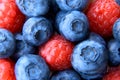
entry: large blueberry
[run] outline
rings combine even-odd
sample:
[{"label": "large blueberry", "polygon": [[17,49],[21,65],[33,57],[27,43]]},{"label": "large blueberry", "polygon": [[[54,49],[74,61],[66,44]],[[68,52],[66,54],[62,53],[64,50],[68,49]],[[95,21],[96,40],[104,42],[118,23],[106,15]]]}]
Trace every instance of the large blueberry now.
[{"label": "large blueberry", "polygon": [[118,5],[120,5],[120,0],[115,0]]},{"label": "large blueberry", "polygon": [[71,62],[74,69],[85,79],[92,79],[104,77],[103,76],[106,70],[107,66],[107,51],[106,47],[102,44],[93,40],[87,40],[85,41],[84,41],[75,46],[73,53],[71,57]]},{"label": "large blueberry", "polygon": [[61,10],[67,10],[65,11],[74,10],[83,10],[87,5],[89,0],[56,0],[56,2]]},{"label": "large blueberry", "polygon": [[84,39],[85,39],[85,38],[87,35],[89,31],[89,25],[88,20],[84,13],[83,13],[79,11],[70,11],[66,13],[64,12],[57,13],[59,14],[57,15],[56,20],[57,26],[61,34],[67,39],[73,42],[80,41]]},{"label": "large blueberry", "polygon": [[111,65],[119,65],[120,63],[120,42],[116,41],[118,40],[113,39],[109,41],[108,45],[109,55],[108,53],[109,57],[109,58]]},{"label": "large blueberry", "polygon": [[23,27],[23,32],[22,30],[24,40],[29,44],[34,46],[38,46],[44,43],[49,39],[53,32],[53,29],[51,24],[46,18],[40,17],[33,17],[29,19],[25,22],[25,23]]},{"label": "large blueberry", "polygon": [[5,29],[2,29],[1,27],[0,32],[0,58],[7,58],[13,54],[15,50],[15,46],[16,48],[15,44],[16,45],[15,43],[15,39],[12,33]]},{"label": "large blueberry", "polygon": [[17,63],[15,65],[15,71],[16,79],[19,80],[49,80],[50,72],[50,71],[46,63],[43,58],[37,55],[29,54],[25,54],[27,55],[24,55],[18,59]]},{"label": "large blueberry", "polygon": [[102,44],[106,46],[106,42],[105,41],[99,34],[92,32],[89,34],[89,40],[93,40]]},{"label": "large blueberry", "polygon": [[113,26],[113,30],[111,31],[113,31],[113,35],[116,40],[120,41],[120,18],[116,20]]},{"label": "large blueberry", "polygon": [[23,13],[27,16],[36,16],[43,15],[47,13],[49,9],[49,0],[16,0],[16,3],[18,7],[21,11]]},{"label": "large blueberry", "polygon": [[57,72],[57,73],[52,76],[51,80],[81,80],[80,75],[75,71],[71,69],[67,70],[65,70]]},{"label": "large blueberry", "polygon": [[14,54],[13,57],[15,60],[19,60],[17,59],[25,54],[35,53],[35,47],[28,45],[23,39],[22,33],[21,35],[20,33],[15,35],[16,43],[16,49]]}]

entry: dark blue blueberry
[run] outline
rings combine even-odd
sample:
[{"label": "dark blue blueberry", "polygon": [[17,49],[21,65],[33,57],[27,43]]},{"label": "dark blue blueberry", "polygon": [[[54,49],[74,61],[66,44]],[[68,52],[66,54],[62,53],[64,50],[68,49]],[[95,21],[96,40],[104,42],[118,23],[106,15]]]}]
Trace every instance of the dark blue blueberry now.
[{"label": "dark blue blueberry", "polygon": [[116,40],[120,41],[120,18],[116,20],[113,26],[113,35]]},{"label": "dark blue blueberry", "polygon": [[56,0],[56,2],[61,10],[67,10],[65,11],[74,10],[83,10],[87,5],[89,1],[90,0]]},{"label": "dark blue blueberry", "polygon": [[106,42],[105,41],[99,34],[92,32],[89,34],[89,40],[93,40],[102,44],[106,46]]},{"label": "dark blue blueberry", "polygon": [[73,67],[84,79],[89,79],[87,80],[92,79],[99,78],[103,77],[103,76],[106,71],[108,59],[107,56],[107,51],[106,47],[102,44],[100,44],[100,43],[93,40],[88,40],[84,41],[75,46],[75,47],[72,54],[71,58],[71,62]]},{"label": "dark blue blueberry", "polygon": [[46,18],[40,17],[33,17],[29,19],[25,22],[25,23],[23,27],[23,32],[22,30],[23,36],[23,37],[27,44],[28,43],[30,45],[34,46],[38,46],[46,42],[51,36],[53,32],[53,29],[51,24]]},{"label": "dark blue blueberry", "polygon": [[16,79],[19,80],[49,80],[50,72],[50,71],[47,64],[46,63],[43,58],[37,55],[29,54],[25,54],[27,55],[24,55],[18,59],[17,63],[15,65],[15,71]]},{"label": "dark blue blueberry", "polygon": [[120,5],[120,0],[115,0],[118,5]]},{"label": "dark blue blueberry", "polygon": [[27,16],[36,16],[43,15],[47,13],[49,9],[49,0],[16,0],[16,3],[18,7],[21,11],[21,12]]},{"label": "dark blue blueberry", "polygon": [[116,41],[118,40],[113,39],[109,41],[108,45],[109,55],[108,53],[109,57],[110,63],[112,65],[119,65],[120,63],[120,42]]},{"label": "dark blue blueberry", "polygon": [[65,71],[60,71],[52,76],[51,80],[81,80],[80,76],[76,71],[72,70],[63,70]]},{"label": "dark blue blueberry", "polygon": [[1,27],[0,32],[0,58],[7,58],[13,54],[15,50],[15,46],[16,48],[15,43],[15,39],[12,33],[5,29],[2,29]]},{"label": "dark blue blueberry", "polygon": [[60,12],[57,16],[56,20],[57,22],[56,21],[59,30],[62,35],[67,39],[73,42],[81,41],[81,40],[85,39],[85,38],[87,35],[89,31],[89,25],[88,20],[84,13],[77,11],[70,11],[66,13],[64,12]]},{"label": "dark blue blueberry", "polygon": [[16,49],[14,54],[13,57],[15,60],[19,60],[17,59],[19,58],[23,55],[26,54],[35,53],[35,47],[29,45],[23,40],[23,36],[21,34],[17,34],[15,35],[16,41]]}]

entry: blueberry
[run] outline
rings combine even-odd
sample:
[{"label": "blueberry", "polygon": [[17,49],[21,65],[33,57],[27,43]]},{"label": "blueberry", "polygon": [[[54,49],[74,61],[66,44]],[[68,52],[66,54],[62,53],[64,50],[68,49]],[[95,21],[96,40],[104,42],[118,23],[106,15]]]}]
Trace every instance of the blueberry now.
[{"label": "blueberry", "polygon": [[115,0],[118,5],[120,5],[120,0]]},{"label": "blueberry", "polygon": [[81,41],[81,40],[85,39],[88,34],[89,30],[89,25],[88,20],[84,13],[77,11],[70,11],[66,13],[64,12],[62,12],[58,14],[56,20],[58,22],[56,22],[58,26],[58,28],[61,34],[67,39],[73,42]]},{"label": "blueberry", "polygon": [[15,65],[15,71],[16,79],[19,80],[49,80],[50,71],[46,63],[43,58],[37,55],[29,54],[25,54],[27,55],[24,55],[18,59],[17,63]]},{"label": "blueberry", "polygon": [[20,33],[15,35],[16,43],[16,49],[14,54],[13,57],[15,60],[19,60],[17,59],[19,58],[23,55],[26,54],[35,53],[35,47],[28,45],[23,39],[22,33],[21,35]]},{"label": "blueberry", "polygon": [[51,24],[46,18],[40,17],[31,17],[33,18],[29,18],[25,23],[23,27],[23,32],[22,30],[24,40],[30,45],[34,46],[38,46],[46,42],[51,36],[53,32],[53,29]]},{"label": "blueberry", "polygon": [[106,46],[106,42],[105,41],[99,34],[92,32],[89,34],[89,40],[93,40],[102,44]]},{"label": "blueberry", "polygon": [[43,15],[47,13],[49,9],[49,0],[16,0],[16,3],[18,7],[21,11],[21,12],[27,16],[38,16]]},{"label": "blueberry", "polygon": [[80,75],[75,71],[71,69],[67,70],[65,70],[57,72],[57,73],[52,76],[51,80],[81,80]]},{"label": "blueberry", "polygon": [[5,29],[0,28],[0,58],[8,58],[9,57],[14,53],[15,49],[15,39],[12,33],[9,31]]},{"label": "blueberry", "polygon": [[120,64],[120,42],[116,41],[118,40],[113,39],[109,41],[108,44],[109,56],[110,64],[112,65],[116,65],[116,66]]},{"label": "blueberry", "polygon": [[113,35],[116,40],[120,41],[120,18],[116,20],[113,26]]},{"label": "blueberry", "polygon": [[102,44],[100,44],[100,43],[93,40],[86,40],[82,42],[75,46],[75,47],[72,54],[71,58],[71,62],[74,69],[85,79],[92,79],[99,78],[103,77],[103,76],[105,73],[107,67],[108,57],[107,59],[108,54],[107,56],[107,51],[106,47]]},{"label": "blueberry", "polygon": [[56,0],[56,2],[61,10],[67,10],[65,11],[74,10],[83,10],[87,5],[89,0]]}]

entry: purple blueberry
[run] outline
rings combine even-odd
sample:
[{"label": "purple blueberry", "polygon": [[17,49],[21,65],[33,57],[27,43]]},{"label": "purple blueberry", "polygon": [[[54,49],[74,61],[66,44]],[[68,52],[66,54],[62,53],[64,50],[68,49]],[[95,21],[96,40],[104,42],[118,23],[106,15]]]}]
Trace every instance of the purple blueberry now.
[{"label": "purple blueberry", "polygon": [[107,51],[106,47],[102,44],[93,40],[86,40],[82,42],[75,46],[75,47],[72,54],[71,58],[71,62],[74,69],[85,79],[92,79],[99,78],[103,77],[103,76],[106,71],[108,59],[107,56]]},{"label": "purple blueberry", "polygon": [[37,46],[42,45],[44,43],[50,38],[53,32],[53,28],[50,22],[50,20],[49,22],[46,18],[40,17],[31,17],[33,18],[29,18],[25,23],[23,27],[23,32],[22,30],[24,41],[25,39],[26,43],[30,44],[28,45]]},{"label": "purple blueberry", "polygon": [[5,29],[0,28],[0,58],[8,58],[9,57],[14,53],[16,45],[14,36],[13,35],[11,32]]},{"label": "purple blueberry", "polygon": [[65,13],[67,12],[62,12],[58,13],[57,17],[56,18],[57,27],[58,27],[60,34],[61,34],[67,39],[73,42],[81,41],[85,39],[89,32],[89,25],[88,20],[84,13],[83,13],[79,11],[68,11],[70,12]]},{"label": "purple blueberry", "polygon": [[15,71],[16,79],[19,80],[49,80],[50,72],[50,71],[47,64],[46,63],[43,58],[37,55],[29,54],[25,54],[27,55],[23,55],[23,56],[19,58],[15,65]]},{"label": "purple blueberry", "polygon": [[108,46],[109,54],[108,53],[109,56],[110,64],[116,66],[120,64],[120,42],[114,39],[113,39],[108,42]]},{"label": "purple blueberry", "polygon": [[60,71],[55,74],[54,73],[51,79],[52,80],[81,80],[80,75],[75,71],[71,69],[67,70]]}]

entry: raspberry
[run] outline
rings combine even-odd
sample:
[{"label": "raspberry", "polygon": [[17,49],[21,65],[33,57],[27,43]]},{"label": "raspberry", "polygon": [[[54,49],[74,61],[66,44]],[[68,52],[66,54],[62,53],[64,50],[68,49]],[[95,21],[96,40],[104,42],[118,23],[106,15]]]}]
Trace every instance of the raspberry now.
[{"label": "raspberry", "polygon": [[0,80],[16,80],[14,72],[14,63],[9,59],[0,59]]},{"label": "raspberry", "polygon": [[87,12],[88,19],[90,23],[90,27],[91,31],[95,32],[106,38],[109,37],[113,36],[112,35],[112,28],[114,23],[120,16],[120,8],[118,4],[113,0],[97,0],[92,2],[90,7]]},{"label": "raspberry", "polygon": [[56,35],[54,36],[46,43],[42,46],[40,47],[39,51],[39,55],[41,55],[46,61],[52,70],[62,70],[66,69],[71,68],[71,60],[70,60],[74,45],[70,42],[65,39],[61,36],[60,35]]},{"label": "raspberry", "polygon": [[20,11],[15,3],[15,0],[0,0],[0,28],[4,28],[12,32],[12,33],[16,33],[21,31],[23,23],[24,23],[25,19],[25,17]]}]

